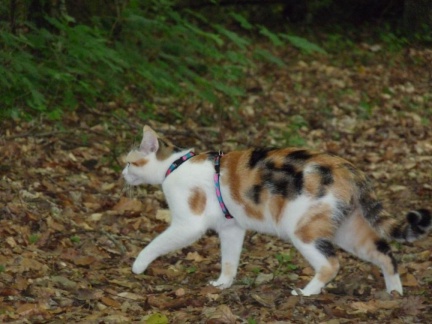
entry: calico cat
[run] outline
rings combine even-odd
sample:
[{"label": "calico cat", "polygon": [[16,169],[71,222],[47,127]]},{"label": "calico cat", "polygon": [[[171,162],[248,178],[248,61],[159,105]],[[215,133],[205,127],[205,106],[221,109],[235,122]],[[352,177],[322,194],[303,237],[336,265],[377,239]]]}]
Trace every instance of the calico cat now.
[{"label": "calico cat", "polygon": [[335,249],[335,245],[380,267],[383,273],[387,291],[403,292],[396,261],[387,242],[391,240],[410,242],[426,236],[432,227],[431,214],[426,208],[409,212],[404,219],[399,220],[386,213],[377,199],[367,178],[349,162],[337,156],[296,148],[274,149],[252,149],[227,153],[208,152],[195,155],[190,149],[181,149],[162,139],[149,127],[145,125],[141,145],[127,155],[123,176],[129,185],[152,184],[161,184],[172,215],[172,224],[140,252],[131,269],[136,275],[144,272],[151,262],[160,256],[189,245],[201,237],[207,230],[212,229],[218,233],[221,243],[221,273],[218,279],[210,283],[221,288],[230,288],[236,275],[245,232],[249,230],[276,235],[283,239],[289,239],[315,270],[315,275],[304,289],[293,289],[292,294],[299,292],[306,296],[320,293],[322,288],[337,275],[339,265]]}]

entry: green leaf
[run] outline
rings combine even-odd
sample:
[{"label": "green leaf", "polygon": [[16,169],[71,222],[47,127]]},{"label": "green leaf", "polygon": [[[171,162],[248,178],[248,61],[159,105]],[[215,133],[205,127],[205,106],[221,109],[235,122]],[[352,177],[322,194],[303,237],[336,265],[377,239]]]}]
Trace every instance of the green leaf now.
[{"label": "green leaf", "polygon": [[265,36],[276,46],[280,46],[284,45],[284,43],[278,36],[278,35],[270,31],[265,27],[264,26],[260,26],[260,34],[264,35]]},{"label": "green leaf", "polygon": [[245,38],[240,36],[236,33],[228,30],[220,25],[216,25],[215,28],[218,32],[229,39],[229,40],[242,49],[245,49],[250,43],[250,41]]},{"label": "green leaf", "polygon": [[253,25],[250,24],[245,17],[239,14],[232,12],[230,12],[229,15],[235,19],[240,25],[243,28],[247,30],[251,30],[254,28]]},{"label": "green leaf", "polygon": [[166,315],[158,313],[156,313],[151,315],[150,315],[145,322],[147,324],[168,324],[169,322],[169,321]]},{"label": "green leaf", "polygon": [[275,56],[266,50],[258,48],[254,52],[254,56],[258,58],[263,59],[267,61],[275,64],[281,67],[286,66],[285,62],[284,62],[279,58]]},{"label": "green leaf", "polygon": [[327,53],[324,49],[317,45],[311,42],[304,38],[296,36],[283,34],[280,34],[280,37],[286,39],[294,46],[308,54],[315,52],[323,54],[327,54]]}]

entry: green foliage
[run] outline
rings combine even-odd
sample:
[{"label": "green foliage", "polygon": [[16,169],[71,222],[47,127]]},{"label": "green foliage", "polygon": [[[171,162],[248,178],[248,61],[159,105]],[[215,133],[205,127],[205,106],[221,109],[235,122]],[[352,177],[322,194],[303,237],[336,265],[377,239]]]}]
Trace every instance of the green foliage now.
[{"label": "green foliage", "polygon": [[5,271],[6,269],[4,265],[0,265],[0,273],[6,272]]},{"label": "green foliage", "polygon": [[29,243],[31,244],[35,244],[39,241],[40,237],[40,235],[38,234],[30,234],[29,239]]},{"label": "green foliage", "polygon": [[185,269],[188,274],[192,274],[196,272],[197,271],[197,267],[193,266],[189,266],[191,267],[188,267]]},{"label": "green foliage", "polygon": [[80,243],[80,237],[78,236],[71,236],[70,239],[71,242],[74,243]]},{"label": "green foliage", "polygon": [[325,50],[319,46],[311,42],[304,38],[292,35],[288,35],[282,34],[281,37],[286,39],[295,47],[299,49],[303,52],[309,54],[311,54],[315,52],[322,54],[327,54]]},{"label": "green foliage", "polygon": [[275,257],[278,262],[278,268],[274,270],[274,277],[276,278],[278,275],[291,272],[293,270],[297,269],[296,265],[292,263],[293,256],[292,253],[287,254],[279,253],[278,252]]},{"label": "green foliage", "polygon": [[169,322],[169,321],[166,315],[159,313],[155,313],[151,315],[145,320],[145,323],[148,324],[168,324]]},{"label": "green foliage", "polygon": [[250,324],[257,324],[258,322],[255,318],[251,317],[250,316],[247,320],[247,323]]},{"label": "green foliage", "polygon": [[[149,108],[154,97],[162,97],[208,101],[218,107],[223,103],[233,105],[245,94],[239,84],[246,71],[253,67],[256,61],[266,61],[282,66],[284,62],[267,51],[252,45],[252,40],[248,37],[209,20],[209,18],[196,11],[175,9],[173,0],[147,1],[132,0],[111,14],[106,10],[84,23],[77,21],[64,10],[55,16],[44,16],[44,24],[24,20],[24,27],[13,33],[6,22],[0,23],[0,92],[3,102],[2,115],[15,118],[28,114],[44,114],[51,119],[60,119],[64,109],[74,109],[79,106],[91,106],[100,101],[104,102],[115,99],[145,103]],[[238,13],[231,12],[228,16],[248,32],[258,32],[276,46],[282,46],[287,41],[303,51],[325,53],[319,47],[302,38],[275,33],[263,26],[254,26]],[[140,114],[141,118],[155,117],[154,107]]]},{"label": "green foliage", "polygon": [[282,132],[282,137],[277,139],[281,140],[283,146],[293,146],[297,147],[305,145],[305,141],[303,137],[299,132],[302,127],[308,125],[307,121],[300,115],[293,115],[289,120],[287,126]]}]

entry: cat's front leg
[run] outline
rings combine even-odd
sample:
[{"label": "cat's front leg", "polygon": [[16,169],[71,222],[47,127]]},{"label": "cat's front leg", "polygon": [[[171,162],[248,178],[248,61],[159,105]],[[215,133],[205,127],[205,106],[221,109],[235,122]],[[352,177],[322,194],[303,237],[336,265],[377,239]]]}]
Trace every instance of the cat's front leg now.
[{"label": "cat's front leg", "polygon": [[224,289],[230,287],[232,284],[236,275],[245,234],[245,230],[234,223],[226,224],[226,225],[218,231],[219,236],[221,243],[221,273],[219,277],[216,281],[211,281],[210,284],[219,288]]},{"label": "cat's front leg", "polygon": [[133,273],[138,274],[143,273],[151,262],[155,260],[158,257],[173,251],[187,246],[191,244],[201,237],[205,233],[205,229],[196,222],[195,225],[191,224],[184,224],[174,223],[145,247],[139,254],[132,266]]}]

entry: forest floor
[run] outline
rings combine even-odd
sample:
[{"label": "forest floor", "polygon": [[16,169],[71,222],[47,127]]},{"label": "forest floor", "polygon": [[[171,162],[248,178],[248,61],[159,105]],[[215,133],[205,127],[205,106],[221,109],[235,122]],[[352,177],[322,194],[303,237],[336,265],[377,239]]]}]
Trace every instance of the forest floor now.
[{"label": "forest floor", "polygon": [[321,295],[309,297],[290,296],[292,287],[303,287],[313,275],[312,269],[290,244],[273,237],[252,233],[247,234],[237,279],[231,288],[222,291],[207,284],[217,277],[220,269],[218,237],[211,232],[191,246],[157,259],[142,276],[131,273],[132,262],[142,248],[168,226],[169,214],[160,187],[127,188],[121,178],[121,156],[140,140],[142,127],[146,122],[181,146],[193,146],[198,150],[230,150],[253,146],[303,146],[335,153],[354,163],[374,180],[378,194],[392,214],[399,218],[411,208],[432,208],[432,50],[413,47],[391,53],[383,44],[358,43],[348,50],[317,56],[306,56],[288,48],[273,52],[288,63],[284,68],[264,65],[245,79],[247,94],[238,111],[227,107],[222,114],[205,104],[177,103],[160,97],[151,111],[137,105],[111,102],[65,114],[61,122],[41,118],[28,122],[1,121],[0,139],[0,322],[23,323],[288,323],[432,323],[432,236],[411,244],[392,244],[404,287],[404,296],[386,294],[380,269],[340,251],[341,271]]}]

